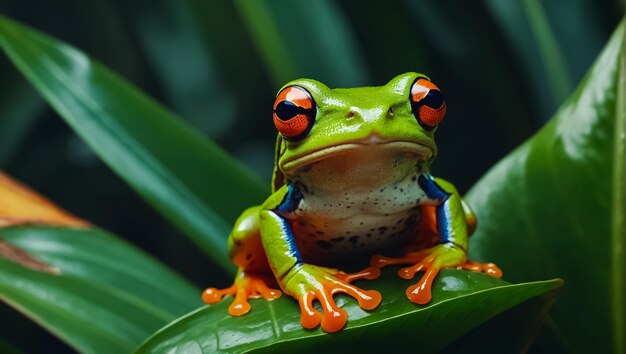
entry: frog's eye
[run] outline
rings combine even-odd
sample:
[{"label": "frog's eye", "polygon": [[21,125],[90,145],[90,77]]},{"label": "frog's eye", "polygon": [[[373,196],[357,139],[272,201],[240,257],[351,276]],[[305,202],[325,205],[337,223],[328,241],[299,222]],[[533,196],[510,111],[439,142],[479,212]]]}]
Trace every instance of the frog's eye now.
[{"label": "frog's eye", "polygon": [[314,124],[316,112],[316,106],[314,100],[307,90],[299,86],[289,86],[280,91],[275,101],[273,119],[275,126],[284,138],[291,141],[296,141],[306,136]]},{"label": "frog's eye", "polygon": [[411,88],[410,97],[409,97],[413,113],[421,126],[425,129],[429,131],[433,130],[442,120],[446,111],[446,106],[443,94],[442,93],[437,86],[427,79],[422,77],[415,80]]}]

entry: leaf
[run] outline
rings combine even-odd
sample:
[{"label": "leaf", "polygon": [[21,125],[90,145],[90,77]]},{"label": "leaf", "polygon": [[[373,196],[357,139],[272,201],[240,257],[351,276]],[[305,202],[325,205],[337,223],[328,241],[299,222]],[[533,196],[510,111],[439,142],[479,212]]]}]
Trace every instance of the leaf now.
[{"label": "leaf", "polygon": [[313,77],[332,86],[355,86],[367,83],[367,74],[362,57],[359,53],[355,38],[336,4],[328,0],[308,1],[304,0],[256,1],[239,0],[234,2],[239,9],[260,52],[264,58],[275,83],[279,87],[289,81],[302,77]]},{"label": "leaf", "polygon": [[29,29],[0,16],[0,45],[24,75],[52,106],[107,164],[153,206],[183,231],[220,265],[227,270],[234,270],[226,254],[226,237],[229,231],[229,225],[239,214],[243,205],[252,205],[262,200],[266,190],[260,180],[210,141],[125,81],[72,47]]},{"label": "leaf", "polygon": [[35,192],[26,186],[8,176],[0,171],[0,195],[3,197],[0,200],[0,227],[12,225],[31,223],[44,223],[50,225],[81,226],[88,226],[87,222],[76,217],[68,213],[54,204],[49,200]]},{"label": "leaf", "polygon": [[[146,59],[157,73],[156,78],[161,82],[161,86],[175,110],[197,127],[210,136],[218,137],[236,122],[237,105],[232,91],[225,83],[223,75],[211,49],[207,44],[201,21],[206,21],[206,11],[194,11],[195,0],[186,0],[173,2],[161,1],[146,1],[122,2],[121,5],[128,9],[134,19],[131,23],[137,33],[139,42],[146,54]],[[221,11],[214,3],[213,11]]]},{"label": "leaf", "polygon": [[190,352],[194,353],[233,352],[319,352],[322,347],[324,352],[354,352],[361,350],[368,352],[382,351],[389,352],[396,350],[406,351],[409,347],[421,352],[433,352],[439,350],[472,328],[504,311],[532,298],[545,294],[552,296],[562,283],[558,280],[512,285],[485,275],[455,270],[446,270],[440,274],[433,286],[433,302],[427,306],[417,306],[407,300],[405,291],[410,282],[401,280],[387,271],[379,280],[363,283],[364,288],[381,290],[383,301],[377,309],[370,312],[364,311],[350,298],[338,294],[338,303],[349,313],[349,322],[346,328],[335,334],[326,334],[321,329],[303,330],[299,322],[300,312],[297,301],[285,296],[271,302],[263,300],[251,300],[252,311],[243,317],[230,317],[226,312],[232,298],[195,311],[177,320],[158,332],[139,348],[138,353]]},{"label": "leaf", "polygon": [[47,227],[12,227],[0,229],[0,241],[20,250],[39,261],[54,267],[55,273],[30,269],[0,255],[0,298],[52,332],[80,352],[93,353],[130,352],[153,332],[168,322],[200,305],[200,292],[183,279],[146,254],[103,230]]},{"label": "leaf", "polygon": [[509,281],[562,277],[567,285],[553,311],[548,341],[560,344],[561,348],[545,348],[549,352],[557,351],[623,353],[624,249],[623,199],[624,157],[623,146],[624,92],[618,79],[619,71],[623,70],[624,26],[623,21],[579,87],[548,124],[536,135],[495,166],[469,193],[468,202],[475,210],[481,224],[472,240],[471,256],[482,260],[489,259],[500,266]]}]

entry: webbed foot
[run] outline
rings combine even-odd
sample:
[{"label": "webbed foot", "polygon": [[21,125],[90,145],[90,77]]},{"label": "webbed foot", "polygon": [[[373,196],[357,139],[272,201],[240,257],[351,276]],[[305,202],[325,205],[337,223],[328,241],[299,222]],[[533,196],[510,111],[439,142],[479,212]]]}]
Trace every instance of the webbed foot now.
[{"label": "webbed foot", "polygon": [[223,289],[208,288],[203,292],[202,297],[203,301],[208,304],[214,304],[218,302],[226,295],[233,295],[235,298],[229,307],[228,311],[231,316],[240,316],[246,314],[251,310],[251,306],[247,299],[262,297],[269,301],[280,297],[282,293],[280,290],[270,288],[267,281],[261,276],[250,274],[243,271],[239,270],[231,287]]},{"label": "webbed foot", "polygon": [[410,301],[419,304],[427,304],[432,298],[431,288],[434,280],[441,269],[452,268],[469,270],[475,272],[483,272],[496,278],[502,277],[502,272],[494,263],[487,263],[483,264],[476,262],[467,260],[466,251],[451,242],[422,250],[407,253],[402,257],[387,257],[378,255],[371,257],[370,266],[360,272],[352,274],[357,279],[364,278],[373,279],[380,275],[381,268],[392,265],[409,264],[413,265],[403,268],[398,271],[398,275],[404,279],[413,279],[416,273],[423,271],[424,273],[419,281],[415,284],[406,289],[406,294]]},{"label": "webbed foot", "polygon": [[[363,290],[349,283],[354,279],[349,275],[334,269],[306,264],[302,264],[291,270],[283,280],[283,290],[298,300],[301,310],[301,323],[304,328],[311,329],[321,324],[322,329],[327,332],[336,332],[344,327],[348,317],[346,311],[338,307],[333,298],[335,293],[345,293],[356,299],[360,307],[366,310],[371,310],[377,307],[381,301],[381,296],[379,292],[374,290]],[[323,311],[323,315],[313,307],[313,300],[319,301]]]}]

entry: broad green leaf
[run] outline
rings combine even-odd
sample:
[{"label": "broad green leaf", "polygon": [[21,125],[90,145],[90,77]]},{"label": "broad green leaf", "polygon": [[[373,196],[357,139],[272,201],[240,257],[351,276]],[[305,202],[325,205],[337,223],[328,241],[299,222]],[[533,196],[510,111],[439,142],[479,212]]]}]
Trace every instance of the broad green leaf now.
[{"label": "broad green leaf", "polygon": [[353,352],[361,350],[368,352],[416,351],[428,353],[440,350],[471,329],[491,318],[526,301],[542,295],[552,297],[561,284],[560,280],[556,280],[512,285],[486,275],[455,270],[445,270],[435,281],[433,291],[433,302],[426,306],[417,306],[407,300],[405,290],[412,282],[400,280],[391,272],[387,272],[377,281],[360,283],[362,287],[369,289],[374,288],[381,291],[384,300],[378,308],[369,312],[363,310],[350,298],[338,295],[338,302],[349,314],[348,326],[339,333],[327,334],[320,329],[304,330],[299,323],[300,311],[296,301],[285,296],[271,302],[263,300],[252,300],[252,312],[242,317],[232,317],[227,314],[227,308],[232,298],[228,298],[218,304],[199,309],[177,320],[155,334],[139,349],[138,353],[160,353],[183,352],[187,353],[242,352]]},{"label": "broad green leaf", "polygon": [[239,0],[234,2],[238,7],[260,52],[264,58],[275,84],[280,87],[287,82],[302,77],[312,77],[334,87],[347,87],[366,84],[368,80],[364,62],[358,50],[356,39],[339,8],[335,3],[327,0],[309,1],[304,0],[256,1]]},{"label": "broad green leaf", "polygon": [[225,269],[232,270],[232,266],[226,255],[226,237],[229,231],[229,224],[240,214],[242,206],[260,203],[267,189],[259,179],[206,138],[125,81],[72,47],[29,29],[0,16],[0,45],[25,76],[52,106],[107,164],[142,196],[184,232]]},{"label": "broad green leaf", "polygon": [[0,241],[14,248],[17,252],[24,251],[29,257],[22,256],[19,264],[0,254],[0,298],[65,341],[80,352],[95,353],[130,352],[157,329],[174,319],[200,305],[200,292],[182,278],[154,259],[120,239],[102,230],[86,228],[13,227],[0,229]]},{"label": "broad green leaf", "polygon": [[236,120],[237,106],[230,87],[224,83],[226,79],[221,71],[207,42],[201,21],[207,21],[205,12],[194,11],[193,4],[197,0],[185,0],[181,1],[143,1],[121,2],[123,7],[129,9],[135,21],[130,21],[138,36],[139,43],[146,53],[146,59],[157,74],[156,77],[173,108],[194,125],[212,137],[221,136]]},{"label": "broad green leaf", "polygon": [[623,145],[624,93],[618,74],[623,65],[624,45],[624,26],[623,21],[581,84],[552,120],[541,131],[498,164],[469,192],[468,200],[475,210],[481,224],[472,240],[471,255],[475,258],[492,260],[502,268],[507,280],[514,281],[561,276],[567,284],[553,311],[548,342],[560,344],[560,349],[545,348],[550,352],[565,350],[576,352],[623,353],[624,250],[623,197],[624,159]]}]

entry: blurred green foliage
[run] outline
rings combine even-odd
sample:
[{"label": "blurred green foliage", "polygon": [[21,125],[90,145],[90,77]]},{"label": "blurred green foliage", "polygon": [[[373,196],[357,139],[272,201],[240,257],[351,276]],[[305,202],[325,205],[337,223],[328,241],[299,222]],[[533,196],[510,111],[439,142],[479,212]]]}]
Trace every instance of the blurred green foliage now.
[{"label": "blurred green foliage", "polygon": [[[383,84],[399,73],[418,70],[430,76],[445,92],[448,102],[448,115],[437,135],[441,154],[434,166],[434,173],[452,180],[464,192],[495,162],[542,126],[577,84],[625,12],[621,1],[561,0],[538,0],[465,2],[369,1],[209,1],[191,0],[174,1],[71,0],[0,2],[0,13],[71,43],[117,72],[195,125],[269,181],[275,133],[270,117],[273,95],[284,82],[300,77],[313,77],[332,87]],[[121,235],[154,254],[200,285],[230,282],[187,239],[169,225],[144,203],[90,151],[83,142],[50,110],[3,56],[0,63],[0,167],[48,196],[72,212]],[[6,307],[0,307],[0,333],[10,335],[7,341],[29,351],[63,351],[65,347]],[[20,333],[30,333],[28,338],[20,337]]]}]

